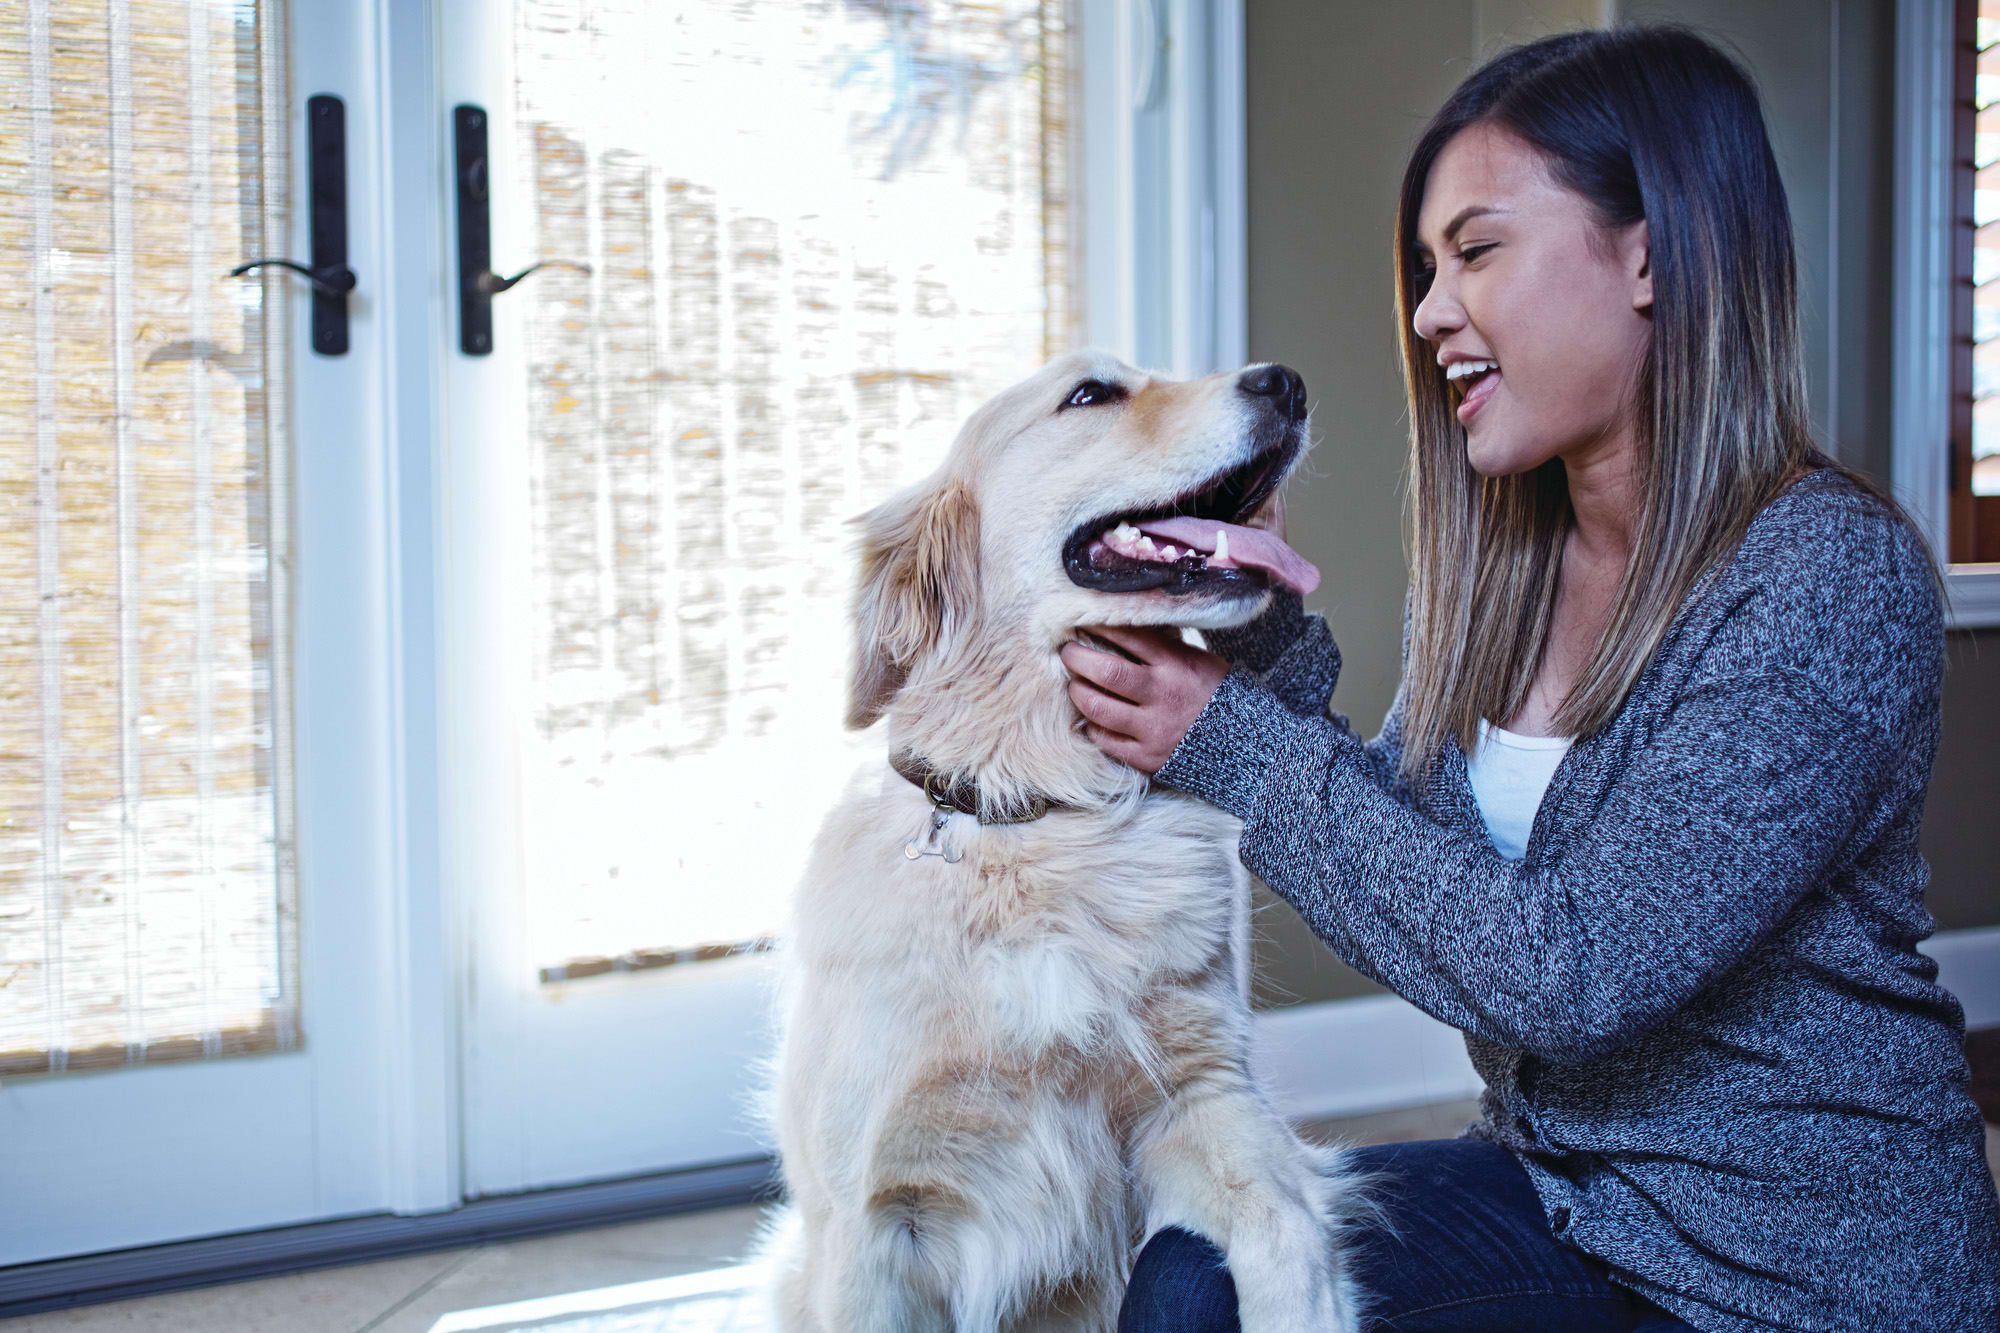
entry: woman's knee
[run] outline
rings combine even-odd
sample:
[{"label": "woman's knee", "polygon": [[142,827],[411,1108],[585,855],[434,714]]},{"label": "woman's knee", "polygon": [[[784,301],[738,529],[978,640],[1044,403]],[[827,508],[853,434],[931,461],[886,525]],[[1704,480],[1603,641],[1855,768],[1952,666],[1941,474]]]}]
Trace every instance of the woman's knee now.
[{"label": "woman's knee", "polygon": [[1239,1333],[1236,1290],[1221,1251],[1206,1239],[1180,1228],[1168,1227],[1153,1235],[1136,1259],[1122,1307],[1118,1327],[1120,1333]]}]

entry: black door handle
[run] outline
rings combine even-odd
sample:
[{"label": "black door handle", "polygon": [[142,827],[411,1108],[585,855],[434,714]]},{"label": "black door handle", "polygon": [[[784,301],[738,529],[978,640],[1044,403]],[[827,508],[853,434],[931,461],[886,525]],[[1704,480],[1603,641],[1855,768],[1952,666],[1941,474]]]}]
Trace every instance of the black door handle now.
[{"label": "black door handle", "polygon": [[481,107],[460,104],[452,111],[458,222],[461,351],[468,356],[488,356],[493,350],[491,298],[506,291],[537,270],[547,267],[563,267],[589,274],[589,266],[566,260],[544,260],[531,265],[511,277],[502,277],[491,269],[490,192],[487,116]]},{"label": "black door handle", "polygon": [[260,267],[278,266],[304,275],[314,288],[310,338],[315,352],[330,356],[344,355],[349,349],[347,294],[356,288],[357,277],[347,265],[344,127],[344,104],[338,96],[320,94],[307,99],[307,112],[311,265],[283,259],[256,259],[229,270],[232,277],[243,276]]},{"label": "black door handle", "polygon": [[290,260],[276,259],[262,259],[244,263],[229,271],[228,276],[239,277],[261,267],[281,267],[304,276],[317,293],[341,297],[355,289],[358,280],[352,270],[343,265],[324,269],[309,267]]}]

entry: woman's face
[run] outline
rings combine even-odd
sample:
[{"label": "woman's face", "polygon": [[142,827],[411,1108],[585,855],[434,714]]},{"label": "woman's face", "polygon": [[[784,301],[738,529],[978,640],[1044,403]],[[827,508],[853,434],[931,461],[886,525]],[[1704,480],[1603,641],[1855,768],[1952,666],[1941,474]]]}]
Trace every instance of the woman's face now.
[{"label": "woman's face", "polygon": [[1451,138],[1431,167],[1418,220],[1419,261],[1434,277],[1414,316],[1415,333],[1432,345],[1439,362],[1492,361],[1499,370],[1453,383],[1453,406],[1466,430],[1469,463],[1484,476],[1512,476],[1560,456],[1573,468],[1611,460],[1622,471],[1636,451],[1634,388],[1650,341],[1652,292],[1644,220],[1614,233],[1598,229],[1586,200],[1551,179],[1538,152],[1508,131],[1477,124]]}]

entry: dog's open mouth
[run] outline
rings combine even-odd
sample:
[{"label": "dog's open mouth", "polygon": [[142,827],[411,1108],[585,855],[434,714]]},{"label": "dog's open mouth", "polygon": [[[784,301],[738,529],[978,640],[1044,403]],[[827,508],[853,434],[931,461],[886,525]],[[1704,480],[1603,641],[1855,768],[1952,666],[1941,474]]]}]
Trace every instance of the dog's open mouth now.
[{"label": "dog's open mouth", "polygon": [[1065,542],[1062,554],[1065,569],[1072,582],[1095,591],[1119,593],[1157,589],[1173,594],[1262,590],[1279,583],[1306,594],[1318,584],[1318,571],[1270,532],[1240,524],[1276,489],[1303,443],[1302,436],[1290,432],[1285,439],[1193,489],[1154,507],[1112,512],[1081,524]]}]

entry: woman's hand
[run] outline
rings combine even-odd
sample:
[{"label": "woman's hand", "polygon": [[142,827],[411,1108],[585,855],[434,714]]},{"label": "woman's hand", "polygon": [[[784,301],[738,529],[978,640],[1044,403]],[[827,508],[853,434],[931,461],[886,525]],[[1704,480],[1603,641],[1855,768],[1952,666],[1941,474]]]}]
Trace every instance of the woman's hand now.
[{"label": "woman's hand", "polygon": [[1085,722],[1085,733],[1105,754],[1150,775],[1162,768],[1231,668],[1220,656],[1184,643],[1177,628],[1162,627],[1084,626],[1139,659],[1138,663],[1076,641],[1065,643],[1058,654],[1072,677],[1069,695]]}]

